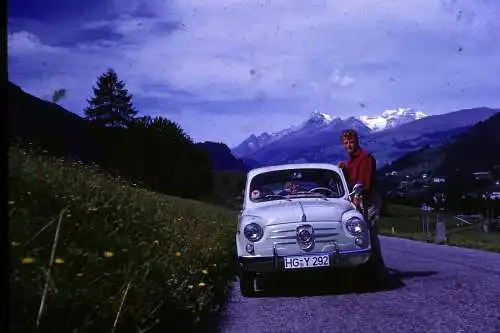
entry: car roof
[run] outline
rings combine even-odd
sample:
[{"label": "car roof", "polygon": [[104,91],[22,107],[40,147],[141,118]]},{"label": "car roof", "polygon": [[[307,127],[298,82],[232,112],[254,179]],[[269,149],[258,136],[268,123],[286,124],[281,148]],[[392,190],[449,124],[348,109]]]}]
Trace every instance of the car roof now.
[{"label": "car roof", "polygon": [[326,169],[335,171],[341,174],[341,170],[336,165],[329,163],[293,163],[289,164],[284,164],[261,167],[253,169],[248,172],[248,178],[252,178],[259,174],[268,172],[273,171],[293,169],[305,169],[309,168],[320,169]]}]

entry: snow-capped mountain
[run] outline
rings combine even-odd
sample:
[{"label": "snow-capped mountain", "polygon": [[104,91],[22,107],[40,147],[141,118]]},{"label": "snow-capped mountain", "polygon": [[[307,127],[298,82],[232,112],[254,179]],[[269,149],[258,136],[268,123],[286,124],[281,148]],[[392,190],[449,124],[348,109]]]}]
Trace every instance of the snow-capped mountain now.
[{"label": "snow-capped mountain", "polygon": [[408,109],[387,110],[378,117],[351,117],[344,120],[314,111],[309,118],[300,125],[292,128],[287,132],[271,135],[272,139],[258,148],[251,141],[258,137],[252,136],[231,151],[236,157],[254,161],[258,165],[268,165],[284,163],[313,162],[336,161],[345,157],[345,153],[339,142],[339,136],[342,130],[349,128],[355,128],[358,132],[365,148],[377,157],[377,166],[381,166],[404,155],[409,152],[417,150],[425,146],[437,145],[465,131],[471,126],[490,117],[500,110],[483,107],[461,110],[443,114],[430,116],[420,112]]},{"label": "snow-capped mountain", "polygon": [[421,119],[427,116],[425,113],[408,108],[398,108],[393,110],[387,110],[378,116],[370,116],[350,117],[344,120],[338,117],[333,117],[329,114],[316,110],[311,113],[307,120],[299,125],[293,126],[271,134],[265,132],[259,135],[252,134],[238,146],[233,148],[232,151],[235,156],[245,156],[261,149],[277,141],[284,139],[291,139],[307,137],[315,134],[319,132],[337,130],[341,128],[354,128],[362,133],[375,132],[397,127],[415,120]]},{"label": "snow-capped mountain", "polygon": [[381,115],[377,116],[360,116],[359,119],[369,128],[374,131],[381,131],[387,129],[394,128],[409,122],[421,119],[429,116],[423,112],[419,111],[409,108],[398,108],[396,109],[388,110],[384,111]]},{"label": "snow-capped mountain", "polygon": [[295,127],[291,127],[274,133],[269,134],[268,132],[264,132],[257,136],[253,134],[251,135],[237,147],[235,149],[243,145],[247,146],[248,150],[255,151],[291,133],[297,129]]},{"label": "snow-capped mountain", "polygon": [[292,126],[273,133],[264,132],[259,135],[252,134],[238,146],[232,149],[233,154],[236,156],[244,156],[256,151],[274,142],[291,135],[296,135],[300,136],[308,133],[320,131],[331,126],[337,125],[343,121],[338,117],[334,118],[331,115],[314,110],[310,115],[308,119],[299,125]]}]

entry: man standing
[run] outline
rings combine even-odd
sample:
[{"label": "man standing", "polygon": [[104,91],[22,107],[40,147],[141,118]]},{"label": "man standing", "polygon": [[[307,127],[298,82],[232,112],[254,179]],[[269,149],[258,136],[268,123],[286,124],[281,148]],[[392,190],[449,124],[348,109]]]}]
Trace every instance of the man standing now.
[{"label": "man standing", "polygon": [[343,146],[348,154],[348,158],[347,162],[340,161],[338,165],[345,173],[351,190],[356,183],[361,183],[363,187],[361,206],[362,212],[371,229],[372,241],[373,246],[378,254],[379,265],[384,266],[378,237],[379,229],[379,220],[381,205],[381,199],[378,187],[378,180],[376,174],[376,159],[367,151],[360,147],[358,134],[354,129],[349,129],[342,132],[340,139]]}]

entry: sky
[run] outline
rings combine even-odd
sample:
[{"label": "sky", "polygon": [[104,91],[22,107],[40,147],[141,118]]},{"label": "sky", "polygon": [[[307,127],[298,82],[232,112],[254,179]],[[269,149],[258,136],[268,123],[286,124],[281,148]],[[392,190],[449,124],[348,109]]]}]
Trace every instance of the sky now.
[{"label": "sky", "polygon": [[8,2],[8,78],[28,93],[49,100],[56,89],[66,88],[66,97],[58,103],[81,116],[98,77],[111,67],[124,82],[140,115],[163,116],[178,123],[196,141],[218,141],[234,147],[250,135],[277,131],[302,122],[314,111],[324,112],[343,119],[352,116],[377,115],[388,109],[403,107],[413,108],[431,115],[477,106],[500,107],[500,3],[496,0],[268,0],[90,0],[82,2],[55,0],[18,0]]}]

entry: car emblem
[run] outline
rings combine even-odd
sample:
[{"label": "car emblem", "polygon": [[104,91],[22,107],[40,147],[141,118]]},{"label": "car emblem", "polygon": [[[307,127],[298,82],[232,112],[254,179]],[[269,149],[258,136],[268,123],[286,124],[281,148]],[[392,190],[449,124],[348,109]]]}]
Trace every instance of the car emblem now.
[{"label": "car emblem", "polygon": [[313,246],[314,242],[314,230],[312,226],[310,225],[301,225],[303,226],[299,226],[296,230],[296,235],[297,241],[299,245],[302,249],[309,249]]}]

